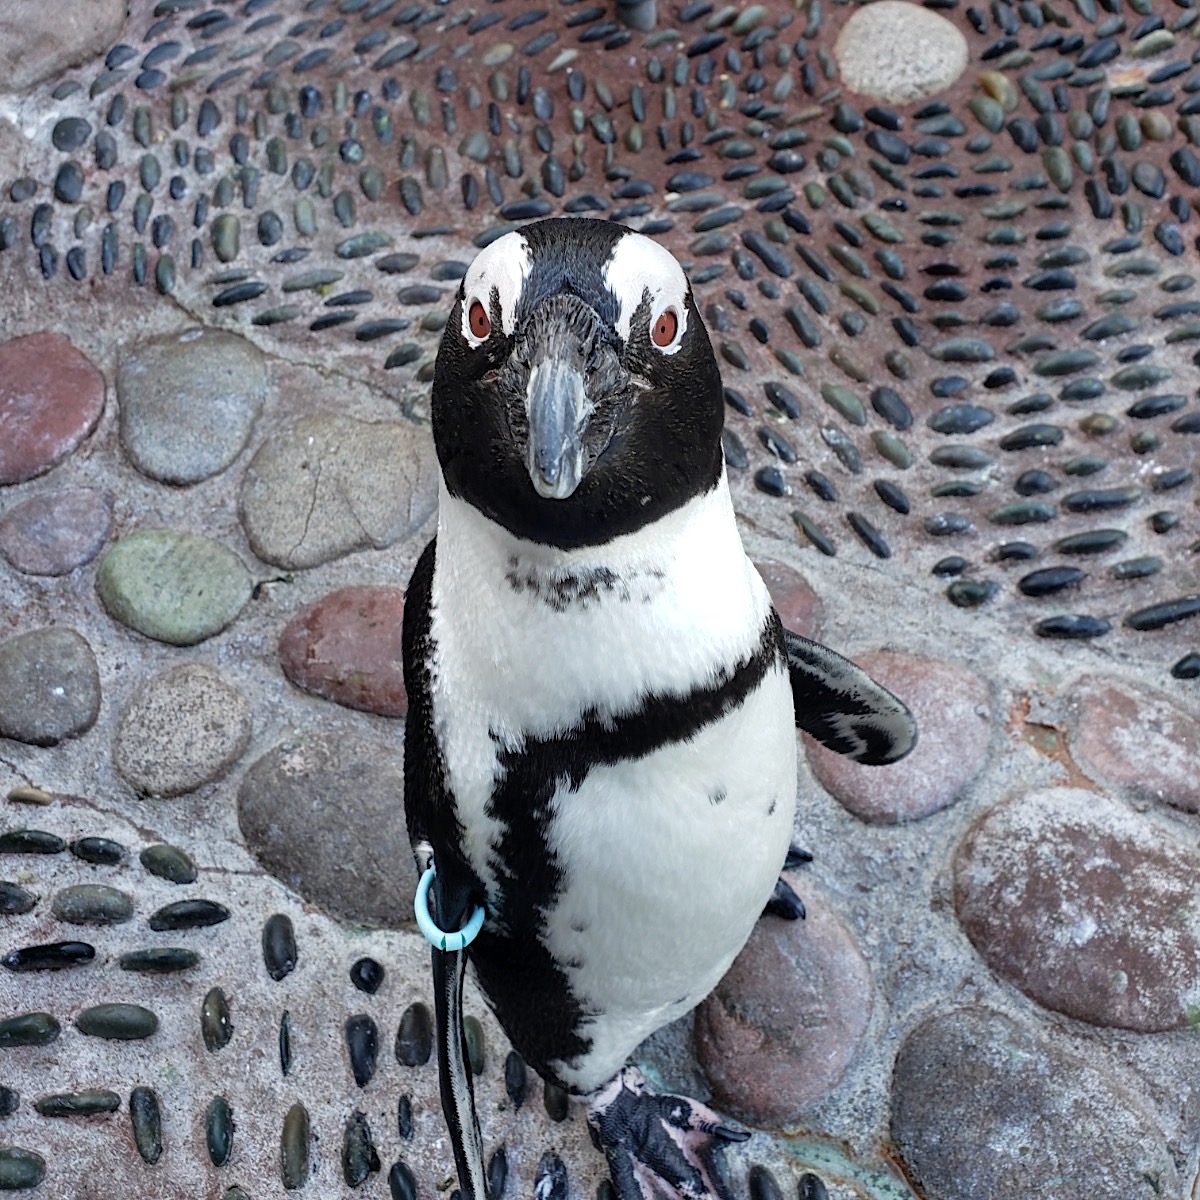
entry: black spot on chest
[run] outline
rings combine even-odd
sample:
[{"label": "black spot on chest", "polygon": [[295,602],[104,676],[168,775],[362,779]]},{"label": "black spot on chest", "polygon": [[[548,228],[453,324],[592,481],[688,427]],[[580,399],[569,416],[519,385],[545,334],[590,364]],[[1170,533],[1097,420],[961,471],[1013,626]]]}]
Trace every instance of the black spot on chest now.
[{"label": "black spot on chest", "polygon": [[605,566],[585,568],[568,573],[541,571],[523,564],[517,556],[508,559],[505,580],[514,593],[531,595],[555,612],[564,612],[570,609],[593,607],[608,600],[624,603],[647,603],[664,587],[665,572],[657,568],[621,575]]}]

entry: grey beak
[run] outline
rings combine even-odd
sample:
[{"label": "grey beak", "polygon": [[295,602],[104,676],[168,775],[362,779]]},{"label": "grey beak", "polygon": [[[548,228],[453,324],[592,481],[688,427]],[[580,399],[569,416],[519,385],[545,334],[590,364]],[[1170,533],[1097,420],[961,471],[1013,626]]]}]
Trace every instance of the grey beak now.
[{"label": "grey beak", "polygon": [[561,500],[572,496],[583,475],[583,434],[592,406],[587,395],[584,376],[577,367],[560,359],[546,358],[536,364],[530,373],[527,390],[529,433],[527,466],[535,490],[544,498]]}]

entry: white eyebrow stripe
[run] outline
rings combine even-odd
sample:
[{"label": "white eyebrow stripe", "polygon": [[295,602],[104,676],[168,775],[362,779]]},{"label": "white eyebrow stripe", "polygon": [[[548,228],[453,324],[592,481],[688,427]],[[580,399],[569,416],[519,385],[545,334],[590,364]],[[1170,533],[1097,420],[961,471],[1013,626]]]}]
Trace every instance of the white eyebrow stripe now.
[{"label": "white eyebrow stripe", "polygon": [[479,300],[490,314],[492,288],[496,290],[501,313],[501,322],[504,333],[510,337],[515,328],[517,306],[525,281],[532,269],[532,258],[528,242],[520,232],[515,231],[504,235],[480,252],[469,266],[463,281],[463,301],[460,314],[462,335],[472,348],[480,346],[483,340],[477,337],[469,328],[469,311],[474,300]]},{"label": "white eyebrow stripe", "polygon": [[670,354],[677,352],[687,327],[688,313],[687,305],[688,283],[683,270],[673,255],[658,243],[644,235],[630,233],[616,242],[604,273],[605,284],[616,297],[619,308],[616,329],[623,340],[628,341],[632,319],[647,290],[651,296],[651,320],[668,307],[674,307],[679,324],[674,344],[661,351]]}]

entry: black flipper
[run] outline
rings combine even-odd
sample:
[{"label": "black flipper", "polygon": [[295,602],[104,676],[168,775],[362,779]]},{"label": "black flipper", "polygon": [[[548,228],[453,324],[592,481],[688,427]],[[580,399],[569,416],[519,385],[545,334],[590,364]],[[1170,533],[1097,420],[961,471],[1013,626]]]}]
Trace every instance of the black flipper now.
[{"label": "black flipper", "polygon": [[915,720],[905,704],[850,661],[823,646],[785,629],[783,633],[794,702],[797,726],[829,748],[863,764],[886,765],[905,757],[916,744],[918,735]]},{"label": "black flipper", "polygon": [[714,1111],[686,1097],[654,1093],[636,1068],[626,1067],[594,1098],[587,1119],[608,1159],[611,1179],[619,1200],[733,1200],[721,1163],[723,1143],[748,1140],[749,1133],[726,1126]]},{"label": "black flipper", "polygon": [[[434,728],[429,665],[433,650],[430,634],[432,584],[435,561],[435,542],[431,540],[416,565],[407,590],[402,638],[405,683],[410,703],[405,730],[405,807],[409,836],[420,861],[428,858],[431,850],[438,870],[430,893],[431,912],[440,929],[460,930],[479,900],[478,884],[456,852],[457,842],[452,800],[448,795]],[[481,1136],[475,1110],[473,1084],[467,1060],[462,1004],[466,951],[448,952],[433,948],[432,963],[441,1097],[464,1200],[487,1200]]]},{"label": "black flipper", "polygon": [[[444,951],[433,947],[432,962],[440,1091],[443,1112],[449,1131],[463,1200],[488,1200],[482,1139],[476,1111],[472,1077],[467,1055],[462,1003],[462,993],[467,951]],[[432,910],[440,929],[459,929],[466,921],[471,911],[469,894],[465,905],[446,904],[440,894]],[[437,891],[440,880],[436,880],[431,892]]]}]

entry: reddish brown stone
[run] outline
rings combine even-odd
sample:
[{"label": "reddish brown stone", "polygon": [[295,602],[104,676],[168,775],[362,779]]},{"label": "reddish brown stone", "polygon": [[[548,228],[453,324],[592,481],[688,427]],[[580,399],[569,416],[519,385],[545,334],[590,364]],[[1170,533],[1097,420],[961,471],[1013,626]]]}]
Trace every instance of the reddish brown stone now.
[{"label": "reddish brown stone", "polygon": [[1161,692],[1099,677],[1084,677],[1072,689],[1073,720],[1069,732],[1069,746],[1078,764],[1090,775],[1109,786],[1127,789],[1132,797],[1165,802],[1188,812],[1200,812],[1200,777],[1195,768],[1200,759],[1200,722]]},{"label": "reddish brown stone", "polygon": [[765,916],[723,979],[697,1010],[694,1035],[697,1057],[719,1106],[754,1123],[776,1126],[794,1125],[805,1111],[838,1083],[851,1059],[868,1023],[873,1005],[871,971],[848,928],[808,883],[802,889],[808,913],[806,920],[788,921]]},{"label": "reddish brown stone", "polygon": [[1046,1007],[1090,1023],[1148,1032],[1184,1028],[1196,1003],[1200,970],[1200,916],[1196,904],[1200,854],[1170,837],[1163,829],[1102,794],[1078,789],[1052,789],[1020,795],[984,813],[964,838],[955,859],[955,904],[964,929],[991,969]]},{"label": "reddish brown stone", "polygon": [[298,613],[285,628],[280,641],[280,661],[285,674],[298,687],[342,705],[390,717],[404,717],[407,712],[407,697],[403,682],[401,638],[404,592],[394,587],[356,586],[334,591]]},{"label": "reddish brown stone", "polygon": [[990,702],[986,682],[973,672],[952,662],[886,651],[856,656],[854,661],[907,704],[918,721],[919,737],[917,746],[903,761],[884,767],[860,765],[821,746],[806,736],[805,741],[810,764],[818,781],[848,810],[865,821],[885,823],[901,822],[925,816],[952,804],[985,765],[991,733]]},{"label": "reddish brown stone", "polygon": [[53,576],[62,575],[92,560],[104,545],[111,525],[112,509],[111,500],[104,492],[88,489],[61,491],[35,496],[9,510],[0,521],[0,552],[16,570],[27,574]]},{"label": "reddish brown stone", "polygon": [[774,605],[785,627],[794,632],[810,638],[816,637],[823,621],[823,609],[820,599],[800,573],[785,565],[774,560],[762,559],[754,564],[765,582]]},{"label": "reddish brown stone", "polygon": [[0,441],[0,485],[19,483],[44,473],[77,447],[97,423],[104,406],[105,379],[96,367],[61,334],[45,332],[14,338],[0,345],[0,425],[5,435]]}]

